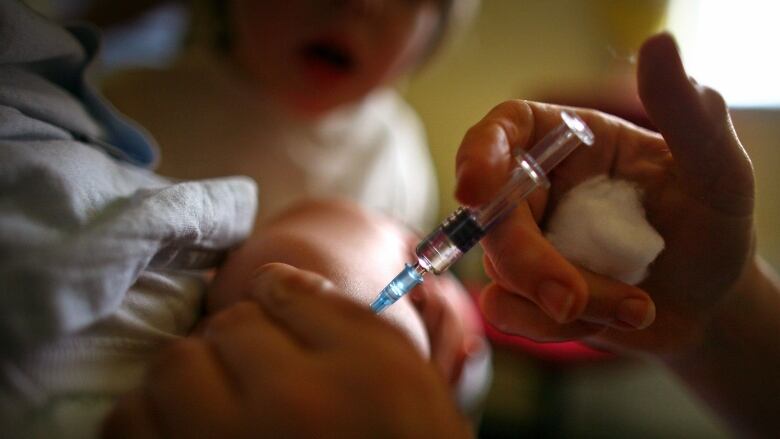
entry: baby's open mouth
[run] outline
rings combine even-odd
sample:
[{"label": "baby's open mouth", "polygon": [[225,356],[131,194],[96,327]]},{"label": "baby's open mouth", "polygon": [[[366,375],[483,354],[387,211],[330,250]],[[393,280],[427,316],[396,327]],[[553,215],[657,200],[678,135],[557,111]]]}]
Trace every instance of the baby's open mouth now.
[{"label": "baby's open mouth", "polygon": [[308,63],[332,69],[337,72],[347,73],[353,70],[355,66],[355,60],[349,50],[337,44],[323,41],[317,41],[304,46],[301,51],[303,59]]}]

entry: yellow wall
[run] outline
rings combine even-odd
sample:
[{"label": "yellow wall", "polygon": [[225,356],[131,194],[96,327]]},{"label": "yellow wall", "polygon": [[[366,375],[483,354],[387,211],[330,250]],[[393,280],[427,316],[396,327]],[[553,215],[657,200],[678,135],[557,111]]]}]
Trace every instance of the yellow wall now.
[{"label": "yellow wall", "polygon": [[751,158],[756,176],[756,219],[759,253],[769,261],[776,269],[780,270],[780,108],[774,109],[732,109],[732,120],[742,143]]}]

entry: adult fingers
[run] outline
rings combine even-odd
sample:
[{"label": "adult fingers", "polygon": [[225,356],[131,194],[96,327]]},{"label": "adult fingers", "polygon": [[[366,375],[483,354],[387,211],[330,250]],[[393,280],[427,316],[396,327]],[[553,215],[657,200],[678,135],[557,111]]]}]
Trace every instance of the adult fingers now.
[{"label": "adult fingers", "polygon": [[723,98],[714,90],[698,85],[687,76],[674,40],[668,33],[662,33],[647,40],[640,49],[638,67],[638,82],[640,96],[649,116],[664,137],[671,151],[686,187],[694,197],[704,201],[713,208],[737,215],[751,214],[753,207],[753,180],[750,162],[735,133]]},{"label": "adult fingers", "polygon": [[363,337],[355,333],[355,328],[359,326],[362,330],[368,330],[373,327],[390,327],[390,325],[380,325],[381,321],[366,307],[361,306],[338,294],[337,288],[329,281],[317,274],[297,269],[285,264],[273,263],[263,267],[263,271],[254,279],[250,297],[260,303],[264,311],[280,327],[290,334],[303,346],[317,350],[322,350],[361,342]]},{"label": "adult fingers", "polygon": [[209,319],[203,330],[203,339],[211,346],[236,393],[243,397],[252,389],[274,387],[266,380],[277,370],[294,369],[304,362],[304,355],[295,339],[282,328],[280,328],[263,312],[258,303],[246,299],[228,307]]},{"label": "adult fingers", "polygon": [[[484,204],[490,200],[508,180],[511,170],[517,166],[514,156],[517,149],[528,149],[538,138],[562,123],[560,114],[562,107],[541,103],[518,100],[504,102],[496,106],[482,119],[468,130],[458,150],[456,158],[456,199],[469,206],[476,206]],[[540,216],[542,211],[534,212]]]},{"label": "adult fingers", "polygon": [[[523,203],[481,241],[498,275],[498,280],[504,287],[533,301],[558,322],[566,322],[576,319],[585,308],[588,298],[585,283],[574,267],[560,255],[542,235],[537,225],[546,208],[545,191],[536,191],[527,203]],[[468,132],[458,154],[458,196],[463,202],[478,204],[485,201],[504,181],[496,177],[508,174],[501,167],[511,168],[515,164],[510,151],[513,144],[525,146],[561,123],[560,115],[561,107],[532,102],[510,101],[498,106]],[[615,118],[593,111],[577,110],[596,135],[596,144],[592,149],[576,151],[577,157],[561,164],[569,181],[563,182],[563,186],[569,187],[596,174],[611,173],[619,137],[628,132],[640,137],[651,135]],[[561,186],[560,173],[556,181],[556,187]]]},{"label": "adult fingers", "polygon": [[[562,123],[561,111],[565,109],[577,113],[595,134],[596,143],[592,149],[599,150],[595,153],[582,147],[573,153],[578,159],[564,161],[559,167],[572,167],[572,162],[580,164],[574,173],[582,180],[599,173],[609,173],[616,139],[625,123],[614,117],[592,110],[571,108],[537,102],[514,100],[504,102],[495,107],[481,120],[468,130],[459,148],[456,159],[456,199],[469,206],[478,206],[490,201],[508,179],[511,171],[518,165],[514,157],[517,148],[528,149],[550,131]],[[543,206],[538,203],[540,191],[536,191],[529,199],[537,199],[532,205],[537,221],[543,212]]]},{"label": "adult fingers", "polygon": [[102,427],[101,437],[109,439],[155,439],[163,437],[156,422],[145,398],[140,392],[135,392],[124,397],[120,400],[106,419]]},{"label": "adult fingers", "polygon": [[499,330],[509,334],[520,335],[541,342],[562,341],[592,336],[603,330],[604,326],[581,321],[575,321],[568,323],[562,324],[542,313],[538,313],[538,306],[530,300],[512,293],[494,283],[486,287],[480,296],[480,307],[486,320]]},{"label": "adult fingers", "polygon": [[533,220],[529,208],[523,205],[511,213],[504,221],[497,225],[481,242],[486,254],[492,265],[490,271],[497,275],[494,279],[506,289],[537,303],[550,317],[561,323],[575,320],[584,309],[588,301],[587,285],[575,267],[556,251],[552,245],[546,240]]},{"label": "adult fingers", "polygon": [[[655,304],[650,296],[641,289],[580,268],[580,273],[587,284],[588,292],[588,298],[585,308],[578,317],[578,320],[610,326],[623,330],[644,329],[655,321]],[[490,260],[485,255],[484,264],[488,276],[501,286],[506,284]]]},{"label": "adult fingers", "polygon": [[143,391],[148,401],[155,420],[160,426],[164,437],[216,437],[222,426],[227,425],[236,418],[238,412],[237,401],[230,379],[206,344],[193,338],[186,338],[171,344],[150,366]]},{"label": "adult fingers", "polygon": [[618,329],[629,330],[643,329],[651,325],[655,319],[655,304],[648,294],[641,289],[586,270],[580,270],[588,285],[589,293],[589,299],[586,308],[580,316],[580,320],[611,326]]},{"label": "adult fingers", "polygon": [[522,101],[508,101],[496,106],[481,120],[468,130],[458,150],[456,160],[456,198],[467,205],[480,205],[490,200],[491,196],[497,192],[507,179],[508,172],[513,166],[512,147],[526,145],[533,134],[533,116],[527,104]]}]

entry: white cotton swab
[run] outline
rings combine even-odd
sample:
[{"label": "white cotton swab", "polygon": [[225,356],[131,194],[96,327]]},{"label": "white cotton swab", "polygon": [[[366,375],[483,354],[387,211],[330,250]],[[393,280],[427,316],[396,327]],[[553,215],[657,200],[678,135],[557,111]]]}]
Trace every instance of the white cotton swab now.
[{"label": "white cotton swab", "polygon": [[627,181],[610,179],[605,175],[599,175],[580,184],[564,196],[547,223],[546,236],[559,252],[572,262],[591,271],[634,285],[639,283],[647,276],[648,268],[665,246],[664,240],[647,220],[641,201],[642,191],[634,184]]}]

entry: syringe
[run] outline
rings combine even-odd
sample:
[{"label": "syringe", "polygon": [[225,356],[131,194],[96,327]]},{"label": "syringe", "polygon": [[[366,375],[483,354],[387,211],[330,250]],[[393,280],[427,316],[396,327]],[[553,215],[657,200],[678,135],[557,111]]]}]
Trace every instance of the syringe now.
[{"label": "syringe", "polygon": [[513,171],[510,178],[492,201],[485,206],[478,208],[460,207],[451,214],[432,232],[417,245],[415,252],[417,260],[414,265],[406,264],[404,269],[382,290],[370,306],[375,313],[379,313],[397,301],[423,280],[425,273],[432,272],[437,275],[445,271],[480,240],[496,223],[500,221],[538,187],[549,187],[547,174],[582,143],[593,145],[594,135],[584,122],[577,115],[563,110],[560,114],[562,123],[551,131],[528,151],[518,151],[514,157],[518,165]]}]

